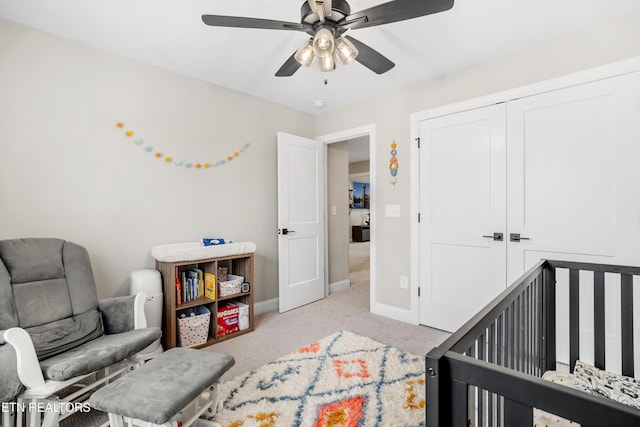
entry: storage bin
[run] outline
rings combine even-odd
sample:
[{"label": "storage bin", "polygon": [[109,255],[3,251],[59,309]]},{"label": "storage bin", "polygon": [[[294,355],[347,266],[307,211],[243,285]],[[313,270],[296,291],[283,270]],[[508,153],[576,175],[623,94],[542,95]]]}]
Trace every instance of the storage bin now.
[{"label": "storage bin", "polygon": [[180,346],[189,347],[206,343],[208,339],[211,314],[210,310],[203,306],[200,306],[189,309],[183,310],[177,312],[178,334],[178,341]]},{"label": "storage bin", "polygon": [[219,296],[222,297],[232,295],[241,292],[241,286],[244,281],[244,277],[231,274],[227,274],[227,281],[223,281],[219,282]]},{"label": "storage bin", "polygon": [[248,329],[250,324],[249,319],[249,305],[242,302],[233,300],[233,303],[237,305],[239,309],[239,315],[238,313],[239,318],[238,323],[240,331]]}]

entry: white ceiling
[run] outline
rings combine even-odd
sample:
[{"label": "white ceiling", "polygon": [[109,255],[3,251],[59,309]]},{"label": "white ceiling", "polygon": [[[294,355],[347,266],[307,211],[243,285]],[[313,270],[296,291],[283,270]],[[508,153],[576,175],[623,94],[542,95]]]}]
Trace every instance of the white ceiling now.
[{"label": "white ceiling", "polygon": [[361,162],[362,161],[369,160],[370,157],[369,136],[361,136],[348,141],[348,157],[349,163]]},{"label": "white ceiling", "polygon": [[[396,23],[352,31],[347,33],[372,47],[396,63],[396,67],[382,75],[377,75],[356,62],[322,74],[315,63],[311,68],[302,67],[293,77],[274,77],[281,64],[309,37],[303,32],[210,27],[202,23],[201,14],[242,16],[299,22],[301,0],[0,0],[0,17],[98,48],[305,111],[315,113],[337,108],[454,70],[545,42],[593,24],[640,10],[640,0],[457,0],[450,11]],[[379,0],[348,0],[353,13],[384,2]],[[322,110],[313,105],[317,99],[325,102]]]}]

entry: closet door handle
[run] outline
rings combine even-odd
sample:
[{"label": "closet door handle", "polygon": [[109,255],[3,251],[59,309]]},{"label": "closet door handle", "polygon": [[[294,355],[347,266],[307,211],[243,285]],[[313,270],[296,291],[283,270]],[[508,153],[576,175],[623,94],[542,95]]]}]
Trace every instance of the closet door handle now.
[{"label": "closet door handle", "polygon": [[481,237],[486,238],[490,238],[494,240],[495,241],[503,241],[503,233],[499,233],[495,232],[497,233],[493,233],[493,235],[484,235]]},{"label": "closet door handle", "polygon": [[519,242],[522,240],[530,240],[530,238],[526,237],[520,237],[522,236],[518,233],[510,233],[510,241],[513,242]]}]

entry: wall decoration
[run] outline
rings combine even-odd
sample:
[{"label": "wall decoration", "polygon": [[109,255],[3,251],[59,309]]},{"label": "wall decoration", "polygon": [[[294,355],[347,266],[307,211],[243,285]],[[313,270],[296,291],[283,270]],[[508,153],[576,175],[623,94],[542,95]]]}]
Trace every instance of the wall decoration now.
[{"label": "wall decoration", "polygon": [[[173,164],[176,166],[184,166],[185,168],[206,169],[214,168],[232,161],[236,158],[250,146],[249,142],[234,151],[229,155],[224,158],[217,161],[195,162],[180,160],[176,160],[172,155],[166,155],[159,151],[155,151],[152,145],[145,145],[144,140],[140,138],[133,140],[135,145],[142,146],[144,151],[148,153],[155,153],[155,158],[164,159],[166,163]],[[125,130],[124,135],[128,138],[133,137],[134,133],[132,130]],[[124,122],[117,122],[116,126],[122,130],[125,126]]]},{"label": "wall decoration", "polygon": [[353,208],[358,209],[368,209],[370,206],[370,183],[353,182]]},{"label": "wall decoration", "polygon": [[397,179],[398,167],[399,167],[397,157],[396,158],[397,152],[397,145],[394,139],[391,145],[391,150],[390,152],[391,156],[389,164],[390,174],[391,175],[390,180],[392,189],[395,189],[395,184],[397,183]]}]

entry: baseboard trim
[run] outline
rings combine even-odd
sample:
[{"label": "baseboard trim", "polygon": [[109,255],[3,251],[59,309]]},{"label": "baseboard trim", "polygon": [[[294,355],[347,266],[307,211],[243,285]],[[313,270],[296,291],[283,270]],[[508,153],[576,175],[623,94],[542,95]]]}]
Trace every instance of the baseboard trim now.
[{"label": "baseboard trim", "polygon": [[254,315],[256,315],[273,311],[277,311],[279,306],[279,298],[273,298],[268,300],[254,303]]},{"label": "baseboard trim", "polygon": [[345,279],[340,281],[329,284],[329,292],[330,294],[339,292],[343,292],[349,290],[350,288],[350,281],[349,279]]},{"label": "baseboard trim", "polygon": [[[257,315],[273,311],[278,311],[279,307],[279,298],[273,298],[268,300],[254,303],[254,315]],[[329,284],[329,293],[333,293],[342,292],[350,289],[350,282],[349,278],[344,280],[340,281]]]},{"label": "baseboard trim", "polygon": [[412,312],[412,311],[385,304],[380,303],[371,304],[371,313],[383,316],[389,318],[407,323],[414,324],[418,324],[418,320]]}]

